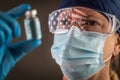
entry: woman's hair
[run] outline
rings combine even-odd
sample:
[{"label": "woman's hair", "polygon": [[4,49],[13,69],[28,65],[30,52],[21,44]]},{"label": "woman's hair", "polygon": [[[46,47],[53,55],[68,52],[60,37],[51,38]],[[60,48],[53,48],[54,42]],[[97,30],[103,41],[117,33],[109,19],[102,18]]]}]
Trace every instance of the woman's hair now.
[{"label": "woman's hair", "polygon": [[[110,65],[110,74],[111,80],[119,80],[120,78],[120,52],[118,55],[114,56],[112,56],[112,57]],[[120,36],[119,32],[115,32],[119,35],[118,41],[120,45]]]},{"label": "woman's hair", "polygon": [[110,76],[111,80],[119,80],[120,78],[120,54],[116,55],[118,56],[113,56],[111,60],[110,69]]}]

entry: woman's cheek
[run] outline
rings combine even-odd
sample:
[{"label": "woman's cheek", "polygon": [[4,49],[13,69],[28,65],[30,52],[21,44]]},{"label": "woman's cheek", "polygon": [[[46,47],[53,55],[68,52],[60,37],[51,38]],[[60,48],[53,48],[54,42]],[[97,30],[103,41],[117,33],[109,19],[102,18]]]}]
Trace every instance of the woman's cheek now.
[{"label": "woman's cheek", "polygon": [[113,51],[114,51],[115,41],[113,36],[109,36],[111,37],[107,37],[104,44],[103,52],[104,52],[103,56],[103,60],[107,59],[108,57],[112,55]]}]

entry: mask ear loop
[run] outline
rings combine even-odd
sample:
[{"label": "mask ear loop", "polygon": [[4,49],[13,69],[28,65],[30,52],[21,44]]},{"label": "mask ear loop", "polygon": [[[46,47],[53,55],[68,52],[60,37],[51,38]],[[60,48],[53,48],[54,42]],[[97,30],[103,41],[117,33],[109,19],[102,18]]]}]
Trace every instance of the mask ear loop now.
[{"label": "mask ear loop", "polygon": [[106,59],[103,61],[106,62],[109,60],[111,60],[109,59],[113,56],[111,55]]}]

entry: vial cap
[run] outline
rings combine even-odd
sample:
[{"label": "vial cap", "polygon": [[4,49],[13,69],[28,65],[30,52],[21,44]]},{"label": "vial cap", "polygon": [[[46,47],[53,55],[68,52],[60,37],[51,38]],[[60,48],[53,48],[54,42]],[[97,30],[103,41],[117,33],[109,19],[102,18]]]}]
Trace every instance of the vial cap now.
[{"label": "vial cap", "polygon": [[26,17],[30,17],[31,14],[30,11],[26,11],[25,15]]},{"label": "vial cap", "polygon": [[37,10],[35,9],[31,11],[31,14],[34,18],[37,14]]}]

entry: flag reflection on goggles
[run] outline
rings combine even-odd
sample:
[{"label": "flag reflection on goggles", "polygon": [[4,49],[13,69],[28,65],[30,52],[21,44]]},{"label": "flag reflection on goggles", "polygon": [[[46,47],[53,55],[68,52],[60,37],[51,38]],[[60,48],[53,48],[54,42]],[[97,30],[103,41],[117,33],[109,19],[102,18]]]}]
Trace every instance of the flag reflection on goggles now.
[{"label": "flag reflection on goggles", "polygon": [[[72,8],[67,8],[61,9],[54,11],[50,14],[49,15],[49,21],[48,21],[50,33],[51,32],[55,34],[59,34],[66,33],[70,30],[72,26],[74,26],[78,27],[81,31],[85,31],[96,32],[104,34],[110,34],[116,32],[116,31],[120,26],[120,21],[113,15],[106,13],[98,11],[96,11],[104,15],[108,20],[109,24],[108,26],[104,26],[97,22],[98,21],[92,20],[87,19],[87,15],[78,8],[80,7],[70,7]],[[91,10],[93,10],[92,8]]]}]

